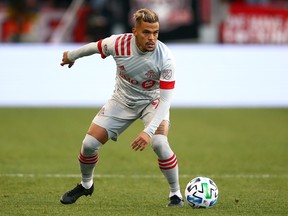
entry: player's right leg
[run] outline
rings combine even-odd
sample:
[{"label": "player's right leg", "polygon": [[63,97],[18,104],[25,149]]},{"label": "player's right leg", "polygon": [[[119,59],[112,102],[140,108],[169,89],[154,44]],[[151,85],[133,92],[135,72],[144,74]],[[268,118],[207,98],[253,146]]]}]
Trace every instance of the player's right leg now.
[{"label": "player's right leg", "polygon": [[151,144],[151,145],[154,151],[158,157],[158,164],[161,171],[165,177],[170,187],[170,191],[169,196],[170,203],[166,206],[183,206],[184,204],[180,189],[178,169],[178,164],[176,155],[172,150],[169,144],[167,136],[162,134],[156,134],[152,137]]},{"label": "player's right leg", "polygon": [[71,204],[77,201],[77,199],[84,195],[87,196],[92,194],[94,190],[93,177],[94,169],[98,160],[98,151],[102,145],[106,143],[108,139],[108,135],[107,130],[103,128],[93,123],[92,123],[83,141],[81,149],[79,155],[79,160],[80,168],[82,176],[81,184],[79,184],[73,189],[65,193],[60,199],[61,203],[66,204]]}]

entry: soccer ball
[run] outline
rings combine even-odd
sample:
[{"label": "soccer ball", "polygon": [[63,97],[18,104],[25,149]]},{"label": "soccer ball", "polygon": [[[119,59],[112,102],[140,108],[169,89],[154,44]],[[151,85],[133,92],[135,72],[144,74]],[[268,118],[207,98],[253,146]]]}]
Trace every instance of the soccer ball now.
[{"label": "soccer ball", "polygon": [[216,204],[216,203],[218,199],[218,188],[214,181],[207,177],[197,177],[193,179],[187,184],[185,191],[185,197],[189,205],[193,208],[209,208]]}]

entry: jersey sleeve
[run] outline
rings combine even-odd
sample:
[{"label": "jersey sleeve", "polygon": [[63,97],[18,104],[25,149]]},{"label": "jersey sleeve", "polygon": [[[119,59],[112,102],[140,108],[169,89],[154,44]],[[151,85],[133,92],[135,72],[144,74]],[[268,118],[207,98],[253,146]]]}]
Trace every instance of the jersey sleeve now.
[{"label": "jersey sleeve", "polygon": [[175,62],[174,58],[170,52],[171,51],[167,50],[167,55],[164,61],[163,66],[161,70],[160,80],[159,87],[161,89],[167,90],[172,89],[174,89],[175,85]]},{"label": "jersey sleeve", "polygon": [[109,55],[113,55],[114,50],[114,46],[116,35],[113,35],[107,38],[103,39],[102,39],[96,42],[92,42],[85,45],[75,50],[71,51],[68,52],[68,56],[69,60],[73,62],[79,58],[86,56],[88,56],[98,53],[96,54],[100,54],[103,59],[109,56]]},{"label": "jersey sleeve", "polygon": [[169,111],[172,99],[173,94],[173,90],[161,89],[160,90],[160,102],[158,106],[155,114],[152,120],[149,124],[144,130],[150,137],[152,137],[167,113]]},{"label": "jersey sleeve", "polygon": [[173,94],[173,92],[175,85],[175,63],[173,58],[170,54],[164,61],[163,67],[161,71],[159,89],[160,87],[160,102],[153,118],[149,124],[144,130],[151,138],[163,120],[170,108]]}]

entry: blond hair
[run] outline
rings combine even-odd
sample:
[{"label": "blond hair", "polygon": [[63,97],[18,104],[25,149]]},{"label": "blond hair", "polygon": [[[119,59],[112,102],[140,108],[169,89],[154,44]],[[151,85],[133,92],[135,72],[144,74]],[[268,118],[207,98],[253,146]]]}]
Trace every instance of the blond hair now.
[{"label": "blond hair", "polygon": [[133,16],[134,26],[139,25],[143,20],[143,22],[154,23],[159,22],[159,20],[158,16],[154,11],[144,8],[145,9],[140,9],[135,12]]}]

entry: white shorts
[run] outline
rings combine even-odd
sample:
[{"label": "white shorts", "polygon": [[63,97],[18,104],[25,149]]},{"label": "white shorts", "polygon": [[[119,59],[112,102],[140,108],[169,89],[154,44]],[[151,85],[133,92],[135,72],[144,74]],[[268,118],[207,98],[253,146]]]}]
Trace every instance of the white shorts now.
[{"label": "white shorts", "polygon": [[[145,128],[149,124],[153,117],[157,109],[159,103],[159,99],[155,100],[148,104],[143,105],[136,108],[130,108],[119,102],[113,98],[105,104],[94,118],[92,122],[106,129],[108,133],[108,138],[117,141],[118,136],[130,126],[133,122],[139,118],[141,119]],[[169,121],[169,110],[163,120]]]}]

